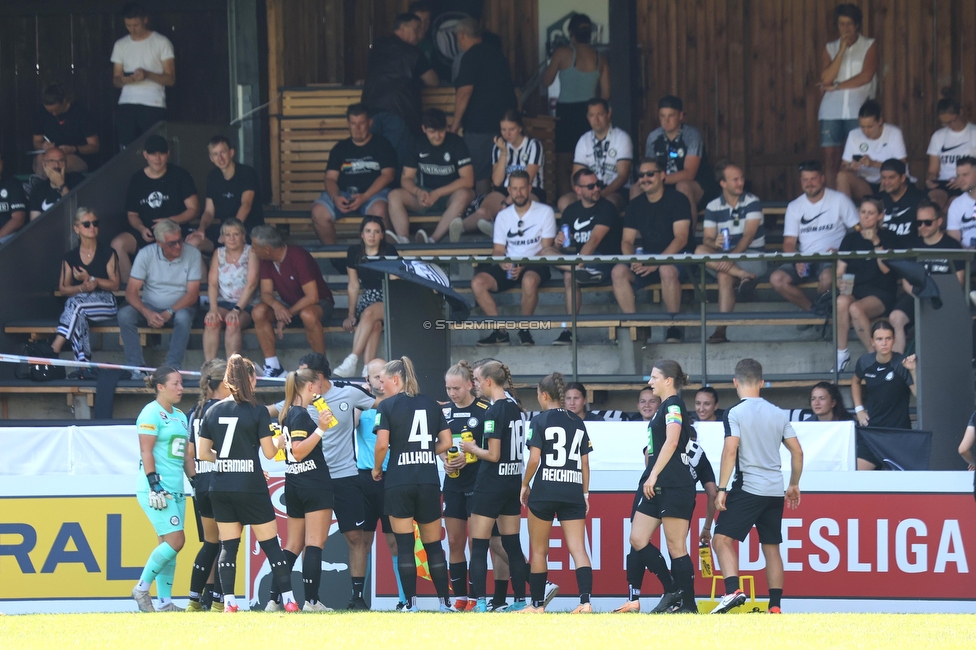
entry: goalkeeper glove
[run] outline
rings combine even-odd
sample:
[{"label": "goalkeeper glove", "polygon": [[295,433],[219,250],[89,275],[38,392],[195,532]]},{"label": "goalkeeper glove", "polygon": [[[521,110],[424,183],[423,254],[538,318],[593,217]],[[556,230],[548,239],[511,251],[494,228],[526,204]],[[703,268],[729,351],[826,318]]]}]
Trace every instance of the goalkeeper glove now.
[{"label": "goalkeeper glove", "polygon": [[156,472],[147,473],[147,478],[150,490],[148,502],[150,507],[157,510],[164,510],[167,506],[167,499],[173,499],[172,495],[161,486],[161,476]]}]

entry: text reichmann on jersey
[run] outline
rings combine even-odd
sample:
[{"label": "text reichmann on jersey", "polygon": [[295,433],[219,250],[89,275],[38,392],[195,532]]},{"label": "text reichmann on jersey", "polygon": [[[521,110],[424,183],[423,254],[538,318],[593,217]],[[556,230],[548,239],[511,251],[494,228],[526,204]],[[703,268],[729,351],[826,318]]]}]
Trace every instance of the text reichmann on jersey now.
[{"label": "text reichmann on jersey", "polygon": [[583,484],[583,480],[582,471],[544,468],[542,471],[542,481]]}]

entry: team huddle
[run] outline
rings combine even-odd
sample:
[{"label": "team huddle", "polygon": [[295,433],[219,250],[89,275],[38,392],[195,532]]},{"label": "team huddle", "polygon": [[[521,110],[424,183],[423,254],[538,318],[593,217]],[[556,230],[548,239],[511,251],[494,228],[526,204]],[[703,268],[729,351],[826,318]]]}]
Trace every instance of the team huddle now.
[{"label": "team huddle", "polygon": [[[201,399],[187,418],[177,407],[183,392],[180,372],[160,367],[149,379],[157,395],[136,420],[143,466],[136,495],[160,540],[131,593],[141,611],[183,611],[171,600],[176,557],[184,544],[184,473],[190,480],[202,543],[193,563],[188,611],[239,611],[234,595],[237,558],[243,527],[250,525],[271,570],[272,585],[266,611],[332,612],[320,599],[323,550],[334,516],[349,545],[352,592],[347,610],[368,610],[363,593],[368,555],[378,525],[382,528],[392,556],[400,599],[397,611],[418,612],[416,537],[423,546],[440,611],[544,613],[559,588],[547,580],[547,557],[553,523],[557,518],[575,569],[579,598],[574,614],[592,612],[593,574],[585,543],[592,444],[583,419],[565,408],[565,384],[559,372],[548,375],[536,387],[540,412],[529,420],[519,402],[508,367],[495,359],[455,363],[445,374],[446,403],[421,394],[410,358],[367,363],[369,388],[332,380],[327,359],[313,352],[287,377],[284,401],[266,407],[257,403],[255,365],[238,355],[210,361],[201,370]],[[650,570],[661,582],[664,594],[653,613],[697,613],[693,568],[686,545],[699,482],[708,496],[706,520],[698,537],[703,546],[712,541],[724,571],[726,593],[713,612],[722,614],[746,602],[737,578],[736,540],[743,541],[755,524],[766,560],[771,613],[779,613],[783,582],[780,527],[784,505],[798,506],[802,452],[786,413],[759,397],[763,368],[749,358],[737,364],[735,382],[741,401],[725,413],[725,442],[718,483],[679,396],[687,378],[676,361],[656,362],[648,386],[663,402],[649,423],[644,472],[635,492],[626,576],[631,597],[614,612],[639,612],[644,570]],[[282,549],[267,480],[259,454],[285,461],[286,540]],[[785,501],[779,457],[779,444],[787,445],[793,460]],[[303,607],[291,587],[291,573],[302,556]],[[523,507],[527,509],[530,561],[523,555],[520,536]],[[671,565],[650,539],[662,525]],[[489,551],[494,565],[494,595],[489,601],[487,585]],[[155,580],[160,607],[156,610],[148,589]],[[447,530],[448,555],[442,544],[442,530]],[[506,603],[510,583],[514,602]]]}]

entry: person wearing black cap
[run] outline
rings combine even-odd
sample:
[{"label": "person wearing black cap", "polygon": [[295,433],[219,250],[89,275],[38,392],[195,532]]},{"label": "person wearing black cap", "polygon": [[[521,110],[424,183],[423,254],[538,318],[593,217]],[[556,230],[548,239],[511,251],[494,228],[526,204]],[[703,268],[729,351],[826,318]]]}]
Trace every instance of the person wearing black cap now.
[{"label": "person wearing black cap", "polygon": [[882,163],[880,177],[881,190],[878,195],[884,205],[884,221],[882,227],[894,236],[894,244],[896,248],[908,248],[917,237],[916,211],[920,202],[927,196],[913,184],[908,181],[906,164],[901,160],[891,157]]},{"label": "person wearing black cap", "polygon": [[144,169],[135,173],[130,180],[125,203],[129,227],[125,229],[112,240],[111,246],[119,256],[121,281],[127,282],[131,268],[130,259],[142,248],[154,242],[152,229],[156,223],[165,219],[170,219],[181,226],[182,234],[186,235],[188,231],[187,224],[198,216],[200,210],[198,197],[192,177],[185,169],[168,163],[169,149],[166,139],[155,133],[146,139],[143,152],[147,165]]}]

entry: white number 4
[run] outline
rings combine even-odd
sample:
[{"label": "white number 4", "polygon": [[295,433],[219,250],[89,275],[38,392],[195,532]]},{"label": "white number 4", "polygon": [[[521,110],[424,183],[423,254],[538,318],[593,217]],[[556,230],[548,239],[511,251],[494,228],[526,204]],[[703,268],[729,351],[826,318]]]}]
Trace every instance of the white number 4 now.
[{"label": "white number 4", "polygon": [[[544,433],[545,440],[553,440],[553,448],[554,454],[547,454],[546,459],[546,465],[549,467],[564,467],[567,461],[566,446],[566,431],[561,427],[548,427]],[[583,430],[576,429],[567,460],[575,462],[578,468],[581,459],[580,450],[583,434]]]},{"label": "white number 4", "polygon": [[429,450],[433,437],[429,432],[428,425],[428,421],[425,410],[416,410],[407,442],[414,443],[419,442],[422,450]]}]

